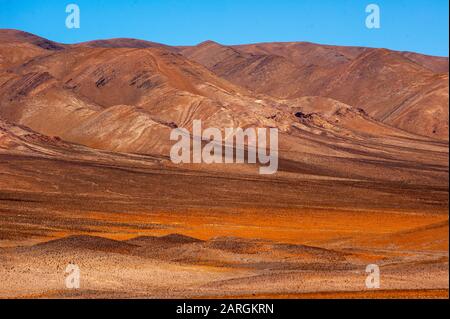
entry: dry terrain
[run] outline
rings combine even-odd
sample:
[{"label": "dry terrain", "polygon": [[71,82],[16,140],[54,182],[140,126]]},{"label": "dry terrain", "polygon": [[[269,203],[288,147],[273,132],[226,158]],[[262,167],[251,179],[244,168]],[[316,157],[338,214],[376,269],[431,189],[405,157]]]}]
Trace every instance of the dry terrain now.
[{"label": "dry terrain", "polygon": [[[191,47],[175,47],[133,39],[116,39],[64,45],[16,30],[0,30],[0,298],[448,298],[449,280],[448,255],[449,226],[448,221],[448,58],[379,49],[325,46],[308,43],[274,43],[227,47],[210,41]],[[200,118],[206,127],[270,127],[279,129],[279,171],[274,175],[260,175],[256,164],[173,164],[169,157],[171,129],[181,127],[192,130],[192,122]],[[65,269],[70,262],[80,266],[82,286],[77,291],[65,288]],[[378,264],[381,272],[381,289],[367,289],[365,284],[368,264]]]}]

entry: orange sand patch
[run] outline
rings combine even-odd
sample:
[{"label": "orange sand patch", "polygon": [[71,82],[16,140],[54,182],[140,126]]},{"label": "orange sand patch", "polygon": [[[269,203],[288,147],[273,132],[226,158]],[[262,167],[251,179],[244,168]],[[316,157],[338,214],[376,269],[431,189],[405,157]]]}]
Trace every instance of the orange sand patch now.
[{"label": "orange sand patch", "polygon": [[238,209],[225,211],[221,210],[196,210],[192,209],[182,213],[178,212],[130,214],[110,213],[94,213],[87,216],[92,219],[148,225],[159,224],[164,225],[168,229],[159,229],[141,230],[134,228],[120,227],[96,228],[95,233],[114,239],[122,240],[144,235],[163,235],[175,232],[206,240],[218,236],[233,236],[247,238],[257,238],[289,243],[311,244],[346,238],[364,240],[379,236],[410,230],[432,224],[448,221],[448,216],[443,214],[366,211],[334,210],[325,209],[279,210]]},{"label": "orange sand patch", "polygon": [[218,299],[226,298],[235,299],[449,299],[449,290],[442,290],[438,289],[436,290],[385,290],[338,292],[325,292],[311,293],[289,294],[281,294],[263,295],[257,294],[253,295],[229,296],[218,297]]}]

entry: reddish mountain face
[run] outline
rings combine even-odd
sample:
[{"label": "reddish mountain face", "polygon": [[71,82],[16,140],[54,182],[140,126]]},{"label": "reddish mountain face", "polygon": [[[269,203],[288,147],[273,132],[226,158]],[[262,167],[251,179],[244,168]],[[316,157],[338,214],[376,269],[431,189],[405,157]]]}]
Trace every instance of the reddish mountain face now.
[{"label": "reddish mountain face", "polygon": [[291,99],[306,96],[320,96],[329,97],[364,110],[377,120],[417,134],[448,140],[448,58],[426,56],[414,53],[392,51],[384,49],[375,49],[352,47],[324,46],[308,43],[271,43],[228,47],[209,41],[194,47],[181,48],[181,52],[186,56],[202,64],[220,76],[255,92],[262,93],[278,98]]},{"label": "reddish mountain face", "polygon": [[377,49],[325,46],[307,43],[281,43],[235,46],[225,46],[209,41],[194,47],[173,47],[140,40],[126,39],[101,40],[73,45],[63,45],[21,31],[1,30],[0,35],[0,117],[48,136],[58,136],[67,141],[105,150],[136,153],[167,155],[170,144],[168,136],[173,127],[190,128],[194,119],[201,119],[206,125],[223,128],[256,126],[277,127],[284,135],[280,144],[294,150],[304,134],[314,134],[319,140],[311,142],[311,153],[318,155],[333,151],[325,145],[337,143],[337,139],[346,139],[346,144],[353,146],[355,138],[391,136],[424,140],[421,135],[448,141],[448,73],[441,73],[448,65],[448,59]]}]

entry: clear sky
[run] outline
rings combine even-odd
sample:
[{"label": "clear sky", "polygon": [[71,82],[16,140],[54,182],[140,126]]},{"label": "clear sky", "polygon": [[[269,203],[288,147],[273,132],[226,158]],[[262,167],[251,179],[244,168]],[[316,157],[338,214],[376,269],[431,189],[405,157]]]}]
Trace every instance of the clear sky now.
[{"label": "clear sky", "polygon": [[[234,44],[264,42],[306,41],[324,44],[349,45],[390,48],[396,50],[405,50],[443,56],[448,56],[449,49],[448,18],[449,4],[448,0],[240,0],[57,0],[0,0],[0,28],[11,28],[30,32],[58,42],[71,43],[99,39],[122,37],[138,38],[173,45],[191,45],[207,40],[212,40],[225,44]],[[367,15],[365,7],[373,2],[381,8],[381,29],[366,29],[365,20]],[[65,10],[67,4],[76,3],[80,9],[80,29],[68,29],[65,25],[67,14]]]}]

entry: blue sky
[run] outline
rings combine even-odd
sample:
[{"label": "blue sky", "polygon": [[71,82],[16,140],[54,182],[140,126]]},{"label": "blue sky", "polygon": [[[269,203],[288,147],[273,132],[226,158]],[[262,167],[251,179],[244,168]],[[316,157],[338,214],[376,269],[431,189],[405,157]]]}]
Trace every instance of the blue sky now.
[{"label": "blue sky", "polygon": [[[447,0],[251,0],[78,0],[0,0],[0,28],[12,28],[30,32],[58,42],[71,43],[105,38],[124,37],[138,38],[173,45],[191,45],[207,40],[212,40],[225,44],[233,44],[284,41],[306,41],[325,44],[369,46],[411,51],[443,56],[448,56],[449,37],[448,30],[448,18],[449,4]],[[378,4],[381,10],[381,29],[369,29],[365,27],[366,6],[372,3]],[[67,4],[78,4],[81,12],[81,29],[66,29],[65,22],[67,15],[65,9]]]}]

